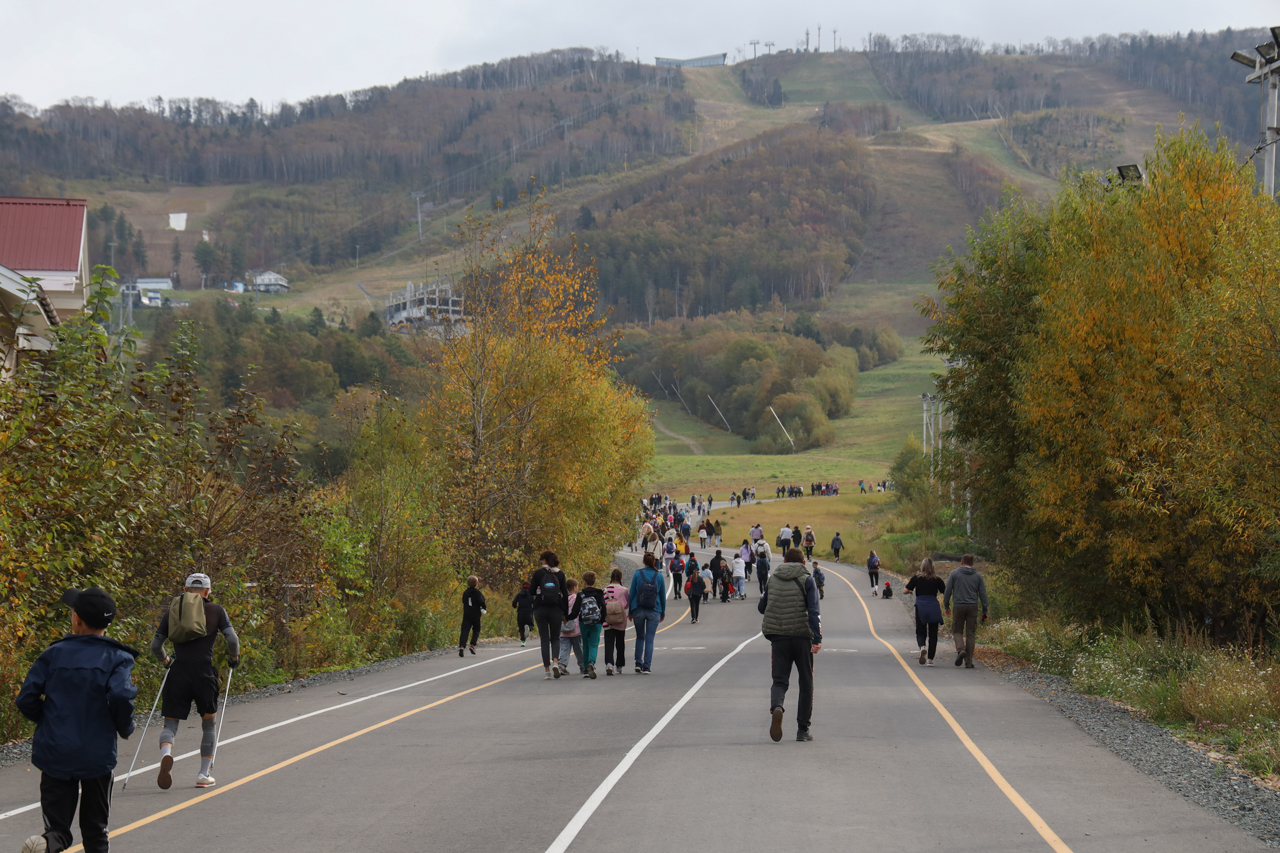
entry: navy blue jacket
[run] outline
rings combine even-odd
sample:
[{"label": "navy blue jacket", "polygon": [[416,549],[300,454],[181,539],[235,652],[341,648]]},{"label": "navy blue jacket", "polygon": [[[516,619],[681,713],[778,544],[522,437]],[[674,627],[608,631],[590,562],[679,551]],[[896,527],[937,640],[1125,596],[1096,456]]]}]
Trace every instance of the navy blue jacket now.
[{"label": "navy blue jacket", "polygon": [[24,716],[36,723],[31,763],[52,777],[62,779],[85,779],[101,777],[113,771],[117,762],[117,735],[127,738],[134,730],[134,699],[138,693],[130,678],[138,652],[110,638],[93,635],[68,635],[44,650],[28,673],[15,703]]}]

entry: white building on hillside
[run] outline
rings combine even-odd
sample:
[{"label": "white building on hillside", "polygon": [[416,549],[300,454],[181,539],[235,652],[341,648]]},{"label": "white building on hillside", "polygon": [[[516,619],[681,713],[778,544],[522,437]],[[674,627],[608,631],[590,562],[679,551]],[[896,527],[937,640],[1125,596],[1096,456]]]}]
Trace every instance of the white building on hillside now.
[{"label": "white building on hillside", "polygon": [[289,291],[289,284],[287,279],[278,273],[269,271],[256,271],[252,273],[252,289],[259,292],[275,294]]}]

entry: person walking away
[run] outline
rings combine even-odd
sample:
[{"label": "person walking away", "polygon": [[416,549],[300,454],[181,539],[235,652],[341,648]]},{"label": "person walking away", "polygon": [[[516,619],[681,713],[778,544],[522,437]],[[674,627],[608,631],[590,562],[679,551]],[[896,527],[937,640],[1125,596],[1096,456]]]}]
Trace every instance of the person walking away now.
[{"label": "person walking away", "polygon": [[770,696],[770,737],[774,742],[781,741],[785,696],[788,691],[792,666],[797,670],[799,693],[797,712],[797,741],[812,741],[810,731],[813,696],[813,656],[820,651],[822,642],[819,593],[815,582],[804,565],[802,552],[796,547],[786,552],[786,560],[775,571],[768,587],[759,601],[758,610],[763,616],[762,632],[771,645],[772,686]]},{"label": "person walking away", "polygon": [[627,626],[629,609],[629,590],[622,585],[623,572],[618,568],[612,568],[610,582],[603,591],[605,607],[603,634],[605,653],[606,675],[613,676],[616,669],[621,674],[625,661],[625,633]]},{"label": "person walking away", "polygon": [[873,549],[869,554],[866,565],[871,586],[873,597],[878,597],[880,559]]},{"label": "person walking away", "polygon": [[745,599],[746,564],[739,559],[734,561],[732,576],[735,596],[741,599]]},{"label": "person walking away", "polygon": [[843,550],[844,546],[839,532],[837,532],[833,538],[831,544],[831,548],[836,562],[840,563],[840,551]]},{"label": "person walking away", "polygon": [[679,600],[682,596],[683,579],[685,567],[685,558],[679,555],[670,564],[670,574],[674,598]]},{"label": "person walking away", "polygon": [[707,582],[702,573],[691,572],[686,586],[692,624],[696,624],[699,618],[700,606],[707,594]]},{"label": "person walking away", "polygon": [[463,608],[463,614],[459,645],[459,657],[464,657],[464,649],[468,632],[472,633],[469,646],[471,654],[475,655],[481,627],[481,618],[487,611],[487,604],[483,593],[478,589],[479,581],[478,576],[470,575],[467,581],[467,588],[464,592],[462,600]]},{"label": "person walking away", "polygon": [[530,584],[525,581],[520,591],[513,598],[511,605],[517,612],[517,624],[522,648],[526,645],[528,634],[534,626],[533,611],[534,602],[530,592]]},{"label": "person walking away", "polygon": [[662,560],[662,568],[664,575],[669,573],[671,564],[675,558],[677,553],[674,532],[668,535],[668,540],[663,547]]},{"label": "person walking away", "polygon": [[745,578],[746,565],[740,556],[736,556],[732,562],[732,566],[730,570],[722,575],[720,589],[720,601],[723,603],[729,601],[729,594],[734,584],[733,579],[740,571]]},{"label": "person walking away", "polygon": [[957,650],[956,667],[963,663],[966,668],[974,668],[973,657],[975,645],[979,601],[981,605],[981,619],[985,624],[988,614],[988,600],[984,577],[975,570],[973,554],[964,554],[959,568],[949,573],[944,589],[944,605],[947,615],[952,615],[952,603],[954,598],[954,614],[952,624],[953,641]]},{"label": "person walking away", "polygon": [[651,671],[654,640],[658,624],[665,619],[665,583],[661,573],[657,571],[652,562],[646,559],[644,566],[633,574],[629,591],[630,615],[636,629],[635,667],[637,671],[648,675]]},{"label": "person walking away", "polygon": [[[217,634],[224,636],[230,668],[237,668],[240,657],[240,642],[224,608],[208,600],[211,593],[211,579],[205,573],[194,573],[186,578],[183,594],[174,598],[164,612],[151,642],[151,652],[169,671],[164,687],[161,704],[164,723],[160,738],[161,761],[157,781],[159,788],[167,790],[172,785],[172,749],[180,721],[187,719],[193,702],[201,719],[200,767],[196,781],[197,788],[213,787],[217,782],[210,774],[215,744],[217,703],[219,696],[219,676],[212,659]],[[172,658],[164,652],[165,640],[172,642],[174,650]]]},{"label": "person walking away", "polygon": [[569,675],[568,661],[571,649],[577,659],[580,674],[586,674],[581,641],[581,634],[579,621],[580,611],[580,598],[578,594],[578,581],[570,578],[565,580],[568,605],[568,612],[561,630],[560,652],[558,666],[562,675]]},{"label": "person walking away", "polygon": [[712,528],[714,537],[714,544],[716,548],[722,546],[723,527],[720,520],[717,519],[714,523]]},{"label": "person walking away", "polygon": [[[530,589],[535,604],[533,614],[540,640],[545,679],[560,678],[562,674],[558,665],[553,668],[552,663],[560,658],[560,636],[561,628],[568,614],[567,589],[564,574],[559,568],[558,556],[553,551],[544,551],[540,556],[541,566],[533,574],[530,581]],[[646,559],[651,559],[650,555],[646,555]]]},{"label": "person walking away", "polygon": [[708,524],[704,521],[699,527],[699,540],[701,549],[706,549],[708,538]]},{"label": "person walking away", "polygon": [[579,594],[578,605],[582,647],[582,659],[585,663],[584,677],[593,679],[597,677],[595,667],[603,622],[606,611],[606,603],[602,591],[594,586],[598,575],[593,571],[585,571],[583,575],[583,588]]},{"label": "person walking away", "polygon": [[825,598],[825,575],[816,561],[812,562],[812,576],[813,576],[818,588],[820,600]]},{"label": "person walking away", "polygon": [[812,559],[813,551],[816,545],[816,536],[813,531],[811,526],[806,525],[806,529],[802,539],[802,543],[806,559]]},{"label": "person walking away", "polygon": [[57,853],[73,845],[71,824],[78,806],[82,845],[86,853],[108,853],[108,829],[114,768],[117,762],[117,737],[128,739],[134,731],[134,701],[137,691],[130,678],[139,652],[104,635],[116,614],[116,604],[108,593],[95,587],[65,592],[60,600],[71,608],[71,632],[48,647],[29,668],[15,702],[19,711],[36,725],[32,743],[31,762],[41,773],[39,787],[44,833],[26,838],[22,853]]},{"label": "person walking away", "polygon": [[945,592],[946,583],[936,576],[936,572],[931,558],[925,558],[921,563],[919,570],[905,585],[905,590],[915,594],[916,637],[919,648],[919,661],[921,665],[933,666],[937,644],[938,628],[943,620],[942,612],[937,599],[937,595]]},{"label": "person walking away", "polygon": [[775,546],[784,549],[790,547],[791,529],[788,525],[784,524],[775,542]]},{"label": "person walking away", "polygon": [[782,548],[784,553],[791,547],[802,548],[803,535],[798,525],[792,525],[791,543],[782,542]]},{"label": "person walking away", "polygon": [[762,593],[767,587],[773,556],[772,551],[767,542],[762,539],[756,543],[755,552],[755,565],[759,589]]}]

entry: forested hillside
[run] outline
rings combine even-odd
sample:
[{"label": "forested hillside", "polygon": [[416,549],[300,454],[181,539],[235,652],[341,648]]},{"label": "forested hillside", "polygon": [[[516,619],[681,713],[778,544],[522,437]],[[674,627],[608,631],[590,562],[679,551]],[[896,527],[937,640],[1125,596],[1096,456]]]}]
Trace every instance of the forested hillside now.
[{"label": "forested hillside", "polygon": [[511,202],[531,175],[550,185],[567,177],[593,174],[614,164],[684,152],[686,143],[679,123],[693,118],[692,100],[683,93],[680,69],[658,69],[587,49],[568,49],[337,95],[319,96],[266,111],[252,99],[241,106],[198,97],[119,107],[83,100],[34,111],[12,97],[0,100],[0,194],[20,193],[33,177],[92,180],[140,188],[170,184],[267,184],[238,198],[214,225],[225,242],[243,246],[249,266],[268,264],[286,253],[313,267],[330,267],[354,256],[359,242],[367,256],[407,226],[415,210],[408,191],[424,190],[429,205],[494,189]]},{"label": "forested hillside", "polygon": [[777,295],[785,304],[828,296],[843,280],[862,251],[860,239],[877,196],[865,150],[851,131],[839,132],[804,123],[768,133],[738,147],[702,157],[651,187],[637,187],[626,205],[615,195],[612,206],[594,217],[599,227],[585,238],[598,259],[602,294],[620,320],[694,316],[767,304]]},{"label": "forested hillside", "polygon": [[753,440],[752,451],[760,453],[789,452],[791,444],[779,427],[779,419],[799,450],[825,445],[834,438],[830,420],[848,416],[853,406],[858,372],[898,359],[902,344],[893,330],[867,330],[832,319],[819,322],[809,313],[784,312],[776,301],[768,310],[756,314],[743,310],[690,320],[674,319],[623,329],[618,345],[620,374],[653,399],[668,399],[709,424],[722,429],[726,421],[734,433]]}]

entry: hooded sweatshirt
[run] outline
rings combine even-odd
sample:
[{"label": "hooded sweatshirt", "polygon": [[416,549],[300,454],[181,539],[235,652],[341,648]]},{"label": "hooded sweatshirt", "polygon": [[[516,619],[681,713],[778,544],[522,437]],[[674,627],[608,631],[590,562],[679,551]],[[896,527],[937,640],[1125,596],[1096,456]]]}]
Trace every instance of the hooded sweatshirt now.
[{"label": "hooded sweatshirt", "polygon": [[978,573],[974,566],[962,565],[948,574],[944,594],[944,608],[950,609],[953,597],[957,606],[968,606],[977,605],[980,600],[983,616],[988,612],[988,601],[984,578]]}]

